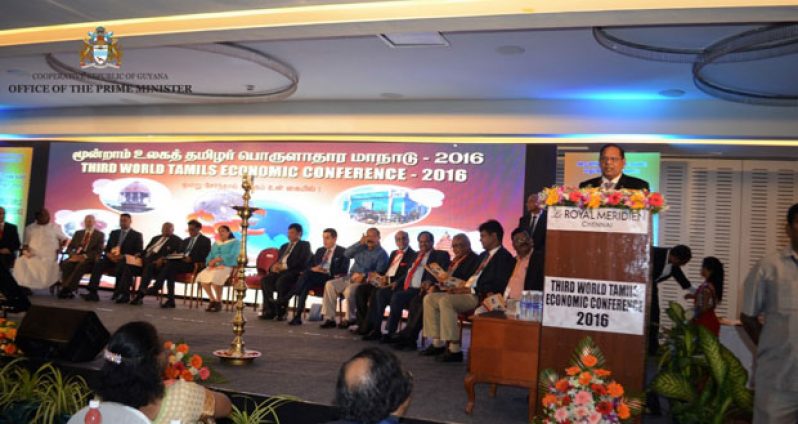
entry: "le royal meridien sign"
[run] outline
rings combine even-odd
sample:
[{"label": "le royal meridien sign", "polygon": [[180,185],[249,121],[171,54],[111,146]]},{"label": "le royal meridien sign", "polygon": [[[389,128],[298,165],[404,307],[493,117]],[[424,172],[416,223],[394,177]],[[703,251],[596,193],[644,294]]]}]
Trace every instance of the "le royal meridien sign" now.
[{"label": "le royal meridien sign", "polygon": [[[543,326],[637,335],[644,335],[646,306],[646,285],[638,282],[611,281],[551,276],[546,275],[543,316]],[[635,210],[604,208],[592,209],[582,209],[574,207],[549,207],[547,230],[640,234],[647,234],[649,226],[649,212],[644,210]]]}]

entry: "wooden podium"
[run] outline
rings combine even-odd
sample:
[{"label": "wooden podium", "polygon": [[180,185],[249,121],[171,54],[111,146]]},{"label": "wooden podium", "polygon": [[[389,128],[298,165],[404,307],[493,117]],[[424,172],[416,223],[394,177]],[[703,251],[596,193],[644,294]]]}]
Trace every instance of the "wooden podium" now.
[{"label": "wooden podium", "polygon": [[544,314],[540,347],[540,370],[551,368],[561,375],[570,363],[574,349],[580,340],[586,336],[591,336],[606,357],[606,368],[612,371],[613,378],[624,386],[626,392],[636,397],[644,394],[644,376],[646,353],[646,336],[650,299],[650,270],[651,220],[649,212],[606,208],[584,209],[557,206],[548,208],[544,296]]}]

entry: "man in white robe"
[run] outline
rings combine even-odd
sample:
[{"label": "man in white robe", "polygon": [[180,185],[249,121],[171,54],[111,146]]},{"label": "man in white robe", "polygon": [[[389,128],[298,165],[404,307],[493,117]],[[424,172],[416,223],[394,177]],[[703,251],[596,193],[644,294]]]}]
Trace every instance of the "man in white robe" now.
[{"label": "man in white robe", "polygon": [[40,289],[47,288],[59,280],[58,253],[63,245],[68,239],[59,225],[50,221],[50,212],[46,209],[42,209],[36,213],[34,222],[26,227],[23,239],[22,254],[17,260],[13,269],[13,275],[19,285],[31,289]]}]

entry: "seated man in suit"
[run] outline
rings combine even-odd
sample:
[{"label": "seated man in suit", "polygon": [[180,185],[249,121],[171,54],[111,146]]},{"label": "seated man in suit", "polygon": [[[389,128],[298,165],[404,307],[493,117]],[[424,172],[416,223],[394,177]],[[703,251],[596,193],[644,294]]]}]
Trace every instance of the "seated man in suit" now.
[{"label": "seated man in suit", "polygon": [[605,144],[600,151],[599,164],[601,169],[602,175],[598,177],[584,181],[578,186],[581,188],[588,188],[592,187],[604,190],[618,190],[622,189],[643,190],[650,191],[648,182],[641,179],[623,174],[623,170],[625,166],[625,151],[618,144]]},{"label": "seated man in suit", "polygon": [[[459,332],[457,318],[458,314],[473,310],[486,296],[504,292],[515,264],[514,257],[501,245],[504,233],[501,223],[495,220],[489,220],[479,226],[480,238],[484,251],[479,257],[480,263],[475,272],[463,287],[451,288],[447,291],[428,294],[424,301],[424,335],[432,340],[432,344],[421,353],[425,356],[437,356],[436,360],[443,362],[463,362],[463,354],[460,348]],[[444,347],[448,340],[449,348]]]},{"label": "seated man in suit", "polygon": [[62,284],[62,289],[58,296],[60,299],[74,298],[74,291],[77,291],[80,281],[85,273],[90,272],[93,268],[102,251],[105,238],[105,235],[100,231],[95,229],[95,217],[92,215],[86,215],[84,219],[84,229],[76,231],[67,247],[68,258],[60,263],[62,274],[61,280]]},{"label": "seated man in suit", "polygon": [[193,272],[197,263],[204,265],[211,248],[211,243],[210,239],[201,233],[202,224],[196,220],[190,220],[188,223],[188,229],[189,237],[183,239],[177,252],[182,253],[182,257],[176,258],[168,258],[165,265],[157,275],[153,289],[157,293],[162,286],[165,279],[167,283],[167,300],[161,304],[161,308],[175,308],[175,278],[180,274]]},{"label": "seated man in suit", "polygon": [[656,355],[659,346],[659,342],[658,338],[660,330],[659,326],[660,320],[660,313],[658,289],[660,283],[672,278],[685,290],[691,290],[692,286],[690,282],[682,271],[681,267],[686,265],[690,260],[692,256],[690,248],[684,245],[677,245],[670,249],[662,247],[653,247],[651,255],[652,264],[651,269],[653,286],[651,300],[651,309],[649,333],[648,348],[649,355]]},{"label": "seated man in suit", "polygon": [[[132,219],[130,214],[125,213],[121,214],[119,223],[120,229],[113,230],[110,235],[109,240],[104,250],[104,257],[96,262],[93,267],[88,288],[89,294],[82,296],[87,300],[91,300],[97,298],[97,291],[103,274],[108,268],[113,268],[116,283],[121,280],[123,270],[126,263],[125,259],[125,255],[134,255],[140,252],[143,247],[143,237],[141,233],[131,228]],[[111,300],[120,301],[117,303],[125,303],[130,300],[128,291],[123,291],[121,287],[117,283]]]},{"label": "seated man in suit", "polygon": [[531,261],[533,247],[532,246],[532,240],[527,231],[527,229],[519,227],[512,231],[512,241],[513,247],[517,254],[514,267],[503,295],[504,299],[511,299],[520,300],[523,291],[528,290],[543,290],[543,284],[537,286],[537,282],[532,268],[533,264]]},{"label": "seated man in suit", "polygon": [[[263,279],[261,283],[264,299],[264,307],[260,319],[276,319],[283,322],[287,313],[289,294],[294,288],[301,273],[307,268],[309,260],[312,254],[309,242],[302,240],[303,228],[299,223],[291,223],[288,228],[287,234],[289,241],[280,247],[278,261],[272,265],[270,272]],[[277,300],[273,299],[275,290],[277,291]]]},{"label": "seated man in suit", "polygon": [[18,285],[11,272],[16,257],[16,253],[20,247],[20,242],[18,232],[16,226],[5,221],[5,209],[0,206],[0,291],[6,299],[5,306],[9,308],[11,312],[21,312],[28,309],[30,304],[25,291]]},{"label": "seated man in suit", "polygon": [[0,266],[4,266],[7,270],[13,268],[16,257],[21,245],[17,227],[13,224],[5,221],[6,212],[4,207],[0,207]]},{"label": "seated man in suit", "polygon": [[293,318],[288,325],[302,325],[301,317],[304,310],[307,297],[311,288],[321,285],[323,287],[324,283],[333,278],[346,275],[349,269],[350,260],[344,256],[345,249],[341,246],[337,246],[337,231],[332,228],[326,228],[323,232],[323,247],[319,248],[311,259],[310,268],[303,273],[296,285],[296,289],[289,293],[289,298],[294,295],[298,296],[297,306]]},{"label": "seated man in suit", "polygon": [[136,296],[130,302],[131,305],[143,305],[143,299],[147,293],[149,285],[152,279],[156,277],[165,266],[167,262],[167,257],[174,254],[181,255],[182,251],[180,250],[182,241],[178,236],[174,235],[174,225],[169,222],[165,222],[162,226],[162,233],[152,238],[145,249],[136,256],[141,260],[141,267],[134,264],[129,264],[125,265],[122,278],[122,290],[128,290],[132,283],[134,275],[141,275],[141,281]]},{"label": "seated man in suit", "polygon": [[435,279],[431,273],[425,269],[432,264],[436,264],[442,269],[447,269],[450,262],[449,252],[434,249],[434,235],[427,231],[421,231],[417,238],[419,249],[406,274],[402,280],[396,280],[391,286],[381,289],[377,293],[375,310],[371,318],[373,327],[380,333],[380,325],[385,306],[390,305],[390,313],[386,329],[387,333],[380,336],[380,341],[386,343],[394,343],[400,341],[395,334],[404,309],[408,307],[411,300],[418,297],[430,287]]},{"label": "seated man in suit", "polygon": [[388,255],[380,245],[380,231],[376,228],[370,227],[358,242],[348,247],[345,251],[346,258],[355,259],[348,276],[331,279],[325,283],[325,287],[322,312],[326,320],[321,324],[320,328],[336,328],[335,318],[336,310],[336,301],[339,295],[343,293],[348,302],[346,321],[351,321],[355,309],[352,288],[368,282],[369,276],[384,272],[388,263]]},{"label": "seated man in suit", "polygon": [[[358,286],[354,295],[357,311],[357,333],[364,336],[366,340],[379,338],[382,315],[378,319],[372,315],[376,315],[377,294],[381,289],[389,290],[397,280],[403,280],[416,253],[409,245],[409,236],[407,232],[401,230],[396,232],[395,237],[396,250],[392,251],[388,259],[388,267],[384,273],[377,273],[372,275],[373,284],[366,284]],[[343,322],[340,327],[345,328],[351,323]]]},{"label": "seated man in suit", "polygon": [[[459,233],[452,238],[452,248],[454,256],[443,274],[435,276],[437,283],[445,283],[451,277],[461,280],[467,281],[475,271],[480,263],[478,255],[472,251],[470,241],[467,235],[463,233]],[[405,328],[397,334],[397,338],[394,347],[398,350],[416,350],[418,337],[423,325],[423,301],[426,295],[441,290],[437,284],[433,284],[426,291],[422,290],[419,295],[412,299],[408,307],[408,319]]]}]

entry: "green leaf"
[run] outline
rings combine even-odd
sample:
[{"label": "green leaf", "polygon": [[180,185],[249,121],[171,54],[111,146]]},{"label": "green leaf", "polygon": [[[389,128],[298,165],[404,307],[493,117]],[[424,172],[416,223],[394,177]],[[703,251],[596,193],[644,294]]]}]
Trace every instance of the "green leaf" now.
[{"label": "green leaf", "polygon": [[669,307],[666,311],[671,320],[676,324],[680,324],[682,325],[686,323],[685,312],[684,308],[678,303],[673,301],[669,303]]},{"label": "green leaf", "polygon": [[651,388],[657,393],[667,398],[681,400],[687,402],[691,402],[695,397],[695,392],[690,381],[678,373],[666,371],[659,374],[655,377],[651,384]]},{"label": "green leaf", "polygon": [[713,377],[718,386],[722,386],[725,384],[725,380],[728,367],[721,354],[720,344],[714,334],[710,333],[704,326],[698,326],[698,336],[700,348],[706,357]]}]

